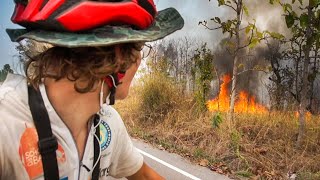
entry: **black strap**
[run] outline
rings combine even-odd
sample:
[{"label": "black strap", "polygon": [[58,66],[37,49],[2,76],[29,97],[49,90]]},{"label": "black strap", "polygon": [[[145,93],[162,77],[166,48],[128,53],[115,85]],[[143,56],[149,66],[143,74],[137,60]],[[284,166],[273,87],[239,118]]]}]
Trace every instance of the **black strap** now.
[{"label": "black strap", "polygon": [[[38,135],[39,139],[38,145],[40,154],[41,154],[44,173],[45,180],[59,180],[59,173],[57,159],[56,155],[56,151],[58,148],[58,143],[56,137],[52,133],[51,125],[48,114],[43,101],[40,91],[35,90],[32,86],[28,86],[29,102],[30,109]],[[98,124],[100,117],[96,113],[94,120],[94,127],[98,126],[97,127],[95,133],[99,140],[98,140],[93,137],[94,145],[94,157],[93,166],[98,160],[98,162],[92,173],[92,180],[98,180],[100,171],[100,161],[99,157],[100,149],[100,128]]]},{"label": "black strap", "polygon": [[56,155],[56,151],[58,148],[58,143],[56,137],[53,135],[50,122],[49,117],[42,98],[40,91],[35,90],[32,86],[28,86],[29,102],[30,109],[38,135],[39,139],[38,146],[40,154],[41,154],[43,167],[44,175],[45,180],[59,180],[59,173],[57,159]]},{"label": "black strap", "polygon": [[94,144],[94,154],[93,167],[96,162],[97,162],[97,164],[94,169],[92,175],[92,180],[97,180],[99,179],[100,165],[100,159],[97,158],[99,158],[100,148],[100,128],[98,124],[100,119],[99,115],[96,114],[94,120],[94,127],[97,127],[95,133],[96,136],[98,137],[99,141],[94,137],[93,136]]},{"label": "black strap", "polygon": [[113,77],[115,85],[114,83],[112,87],[109,87],[110,92],[110,96],[109,98],[110,102],[109,105],[113,105],[115,104],[115,100],[116,86],[119,85],[119,81],[118,76],[114,73],[110,75]]}]

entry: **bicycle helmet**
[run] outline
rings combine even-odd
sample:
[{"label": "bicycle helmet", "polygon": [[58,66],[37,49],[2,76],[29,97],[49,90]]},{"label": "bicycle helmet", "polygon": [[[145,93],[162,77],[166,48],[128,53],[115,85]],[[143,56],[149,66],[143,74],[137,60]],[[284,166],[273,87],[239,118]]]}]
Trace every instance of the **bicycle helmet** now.
[{"label": "bicycle helmet", "polygon": [[19,41],[25,38],[33,39],[37,41],[49,43],[58,46],[72,47],[95,46],[105,46],[119,43],[138,42],[147,42],[156,40],[164,37],[183,27],[184,21],[180,14],[173,8],[169,8],[165,10],[157,12],[157,10],[153,0],[101,0],[97,1],[69,0],[14,0],[16,5],[11,20],[15,23],[25,27],[27,29],[17,29],[19,30],[6,29],[12,41]]},{"label": "bicycle helmet", "polygon": [[15,0],[16,5],[14,13],[12,17],[13,22],[26,27],[44,27],[48,29],[74,31],[81,31],[91,29],[103,25],[113,23],[131,25],[140,29],[145,29],[152,23],[157,12],[153,0],[115,0],[93,1],[67,0],[31,0],[28,4],[28,0]]}]

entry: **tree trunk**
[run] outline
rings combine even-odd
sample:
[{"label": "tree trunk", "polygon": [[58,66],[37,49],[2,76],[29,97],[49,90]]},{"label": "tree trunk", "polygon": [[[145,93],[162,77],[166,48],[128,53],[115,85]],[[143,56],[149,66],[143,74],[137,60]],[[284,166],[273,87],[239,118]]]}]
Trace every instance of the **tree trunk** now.
[{"label": "tree trunk", "polygon": [[241,18],[242,4],[242,0],[239,0],[237,4],[237,16],[236,35],[236,47],[234,55],[233,67],[232,82],[231,92],[230,99],[230,105],[229,109],[228,118],[229,120],[233,120],[234,118],[234,109],[236,97],[236,85],[237,81],[238,65],[239,58],[240,42],[240,36],[239,31],[240,33]]},{"label": "tree trunk", "polygon": [[312,39],[311,41],[312,35],[311,22],[312,12],[312,8],[310,4],[309,3],[308,10],[308,22],[306,35],[307,41],[305,51],[305,55],[303,71],[302,91],[301,92],[301,100],[299,106],[299,128],[297,142],[295,147],[300,148],[302,143],[304,139],[305,129],[306,124],[305,123],[305,116],[308,98],[306,97],[307,95],[309,84],[308,77],[309,73],[310,55],[311,48],[312,44]]},{"label": "tree trunk", "polygon": [[232,81],[231,93],[230,102],[230,107],[228,116],[229,120],[233,120],[234,118],[234,109],[236,97],[236,91],[237,75],[237,70],[238,56],[236,53],[234,60],[233,70]]}]

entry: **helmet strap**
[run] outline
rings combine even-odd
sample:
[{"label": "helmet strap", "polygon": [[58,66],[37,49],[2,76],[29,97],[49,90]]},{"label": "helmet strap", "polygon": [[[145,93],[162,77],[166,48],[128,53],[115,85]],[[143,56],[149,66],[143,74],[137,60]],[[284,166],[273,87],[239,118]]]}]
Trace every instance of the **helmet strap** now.
[{"label": "helmet strap", "polygon": [[[117,73],[114,73],[110,75],[106,76],[108,77],[103,78],[103,82],[102,87],[103,89],[103,84],[106,83],[108,87],[110,92],[106,99],[106,104],[110,105],[114,105],[115,103],[115,98],[116,90],[119,84],[121,84],[122,83],[118,81],[120,80],[125,76],[125,72],[121,72]],[[100,95],[100,106],[102,106],[101,104],[103,104],[103,93],[101,89]]]}]

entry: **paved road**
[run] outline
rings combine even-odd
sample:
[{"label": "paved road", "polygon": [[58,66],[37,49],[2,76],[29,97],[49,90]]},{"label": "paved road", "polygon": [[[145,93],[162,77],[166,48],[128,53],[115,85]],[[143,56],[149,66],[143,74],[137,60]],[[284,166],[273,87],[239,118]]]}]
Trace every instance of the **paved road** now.
[{"label": "paved road", "polygon": [[[146,163],[154,169],[161,175],[168,180],[225,180],[229,180],[229,178],[211,171],[207,168],[196,165],[193,164],[178,155],[157,149],[147,144],[135,139],[132,140],[134,144],[143,155]],[[110,180],[114,180],[112,177]]]}]

